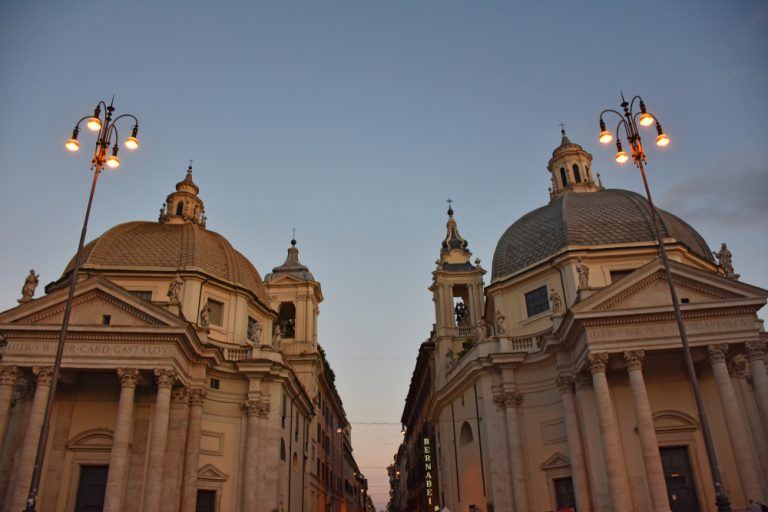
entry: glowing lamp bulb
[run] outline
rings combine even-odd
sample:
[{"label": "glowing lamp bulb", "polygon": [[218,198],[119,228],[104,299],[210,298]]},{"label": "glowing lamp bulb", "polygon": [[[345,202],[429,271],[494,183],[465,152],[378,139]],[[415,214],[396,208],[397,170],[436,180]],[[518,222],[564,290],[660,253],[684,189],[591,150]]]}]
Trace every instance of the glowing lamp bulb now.
[{"label": "glowing lamp bulb", "polygon": [[80,146],[78,141],[76,139],[72,138],[65,143],[65,145],[66,149],[72,152],[74,152],[78,151]]},{"label": "glowing lamp bulb", "polygon": [[130,150],[134,150],[138,148],[139,146],[139,142],[137,138],[132,136],[126,139],[124,143],[125,147]]},{"label": "glowing lamp bulb", "polygon": [[120,161],[118,157],[116,155],[112,155],[107,159],[106,163],[110,168],[115,169],[120,166]]},{"label": "glowing lamp bulb", "polygon": [[97,131],[101,129],[102,128],[102,124],[101,120],[97,117],[92,117],[87,120],[86,125],[91,131]]},{"label": "glowing lamp bulb", "polygon": [[650,114],[646,112],[643,112],[639,119],[639,123],[643,126],[647,126],[645,127],[652,125],[655,121],[654,117]]},{"label": "glowing lamp bulb", "polygon": [[599,141],[604,144],[606,144],[612,141],[613,137],[610,131],[606,130],[605,130],[600,133],[599,137]]},{"label": "glowing lamp bulb", "polygon": [[618,151],[615,157],[615,160],[620,164],[622,164],[626,162],[629,158],[628,154],[625,151],[622,150]]},{"label": "glowing lamp bulb", "polygon": [[656,145],[662,147],[666,146],[670,143],[670,139],[666,134],[662,133],[657,136],[656,141]]}]

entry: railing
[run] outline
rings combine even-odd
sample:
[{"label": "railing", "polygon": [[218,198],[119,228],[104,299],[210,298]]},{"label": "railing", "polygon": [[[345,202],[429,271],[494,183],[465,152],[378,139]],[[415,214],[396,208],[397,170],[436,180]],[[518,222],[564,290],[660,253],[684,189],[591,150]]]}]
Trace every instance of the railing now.
[{"label": "railing", "polygon": [[539,336],[524,336],[526,337],[508,338],[513,352],[530,352],[538,348],[538,344]]},{"label": "railing", "polygon": [[252,358],[252,348],[247,347],[245,348],[224,348],[223,352],[225,360],[235,362],[243,360],[247,360]]},{"label": "railing", "polygon": [[477,335],[474,327],[468,326],[460,326],[456,328],[457,335],[456,333],[456,337],[472,337]]}]

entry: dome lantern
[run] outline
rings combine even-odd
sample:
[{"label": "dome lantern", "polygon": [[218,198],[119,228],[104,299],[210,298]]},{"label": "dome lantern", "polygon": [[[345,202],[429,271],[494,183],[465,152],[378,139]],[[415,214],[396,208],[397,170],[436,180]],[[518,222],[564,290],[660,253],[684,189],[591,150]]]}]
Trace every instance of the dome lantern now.
[{"label": "dome lantern", "polygon": [[566,134],[564,127],[561,123],[561,143],[553,152],[547,167],[551,175],[551,182],[550,199],[554,199],[568,192],[593,192],[601,189],[596,184],[591,170],[592,156],[579,145],[571,142]]},{"label": "dome lantern", "polygon": [[159,222],[164,223],[178,224],[190,222],[199,226],[205,228],[207,219],[205,215],[205,210],[203,202],[198,196],[199,188],[194,182],[192,178],[192,162],[191,159],[185,178],[176,184],[176,191],[168,195],[165,203],[160,211]]}]

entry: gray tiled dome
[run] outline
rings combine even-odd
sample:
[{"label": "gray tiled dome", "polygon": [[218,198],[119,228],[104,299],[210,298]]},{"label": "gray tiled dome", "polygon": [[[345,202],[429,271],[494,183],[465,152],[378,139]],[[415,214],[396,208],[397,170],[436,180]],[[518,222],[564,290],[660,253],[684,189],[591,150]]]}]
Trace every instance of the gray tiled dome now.
[{"label": "gray tiled dome", "polygon": [[[492,281],[514,273],[524,268],[553,256],[569,245],[603,245],[651,241],[655,240],[649,207],[645,198],[633,192],[615,189],[584,193],[567,193],[555,199],[548,204],[525,215],[509,227],[499,240],[494,255],[492,269]],[[710,262],[714,262],[712,254],[704,239],[689,225],[681,219],[660,209],[664,238],[674,238],[689,248],[692,252]]]}]

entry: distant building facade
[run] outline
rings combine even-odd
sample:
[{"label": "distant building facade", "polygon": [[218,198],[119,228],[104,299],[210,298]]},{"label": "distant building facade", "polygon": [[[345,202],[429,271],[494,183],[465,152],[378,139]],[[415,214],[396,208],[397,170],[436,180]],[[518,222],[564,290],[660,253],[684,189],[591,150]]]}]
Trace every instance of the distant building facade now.
[{"label": "distant building facade", "polygon": [[[390,511],[438,511],[423,504],[409,508],[410,483],[422,471],[413,440],[429,432],[437,447],[438,507],[455,512],[529,512],[551,510],[681,512],[715,510],[713,486],[701,431],[681,351],[680,340],[653,232],[648,201],[633,192],[604,189],[591,168],[592,156],[564,134],[548,165],[551,180],[550,203],[521,217],[501,237],[495,250],[490,285],[484,285],[484,270],[459,233],[452,209],[431,287],[436,310],[435,326],[429,340],[421,346],[403,415],[407,433],[390,469],[391,492]],[[757,313],[768,297],[766,290],[741,282],[733,272],[729,254],[720,251],[718,263],[703,238],[682,219],[662,211],[661,228],[668,249],[726,491],[736,510],[745,510],[749,499],[768,503],[768,376],[766,372],[766,334]]]},{"label": "distant building facade", "polygon": [[[85,246],[49,436],[38,511],[188,512],[202,511],[357,512],[365,510],[366,483],[351,455],[351,428],[334,384],[333,374],[318,343],[317,320],[322,295],[320,284],[301,262],[293,240],[285,262],[262,280],[254,266],[223,237],[207,229],[204,206],[190,169],[166,200],[157,222],[131,222],[116,226]],[[42,424],[42,414],[51,385],[51,366],[73,265],[71,261],[61,278],[46,287],[46,295],[0,313],[0,329],[5,341],[0,370],[0,510],[23,510]],[[353,500],[345,490],[347,481],[356,494]]]}]

